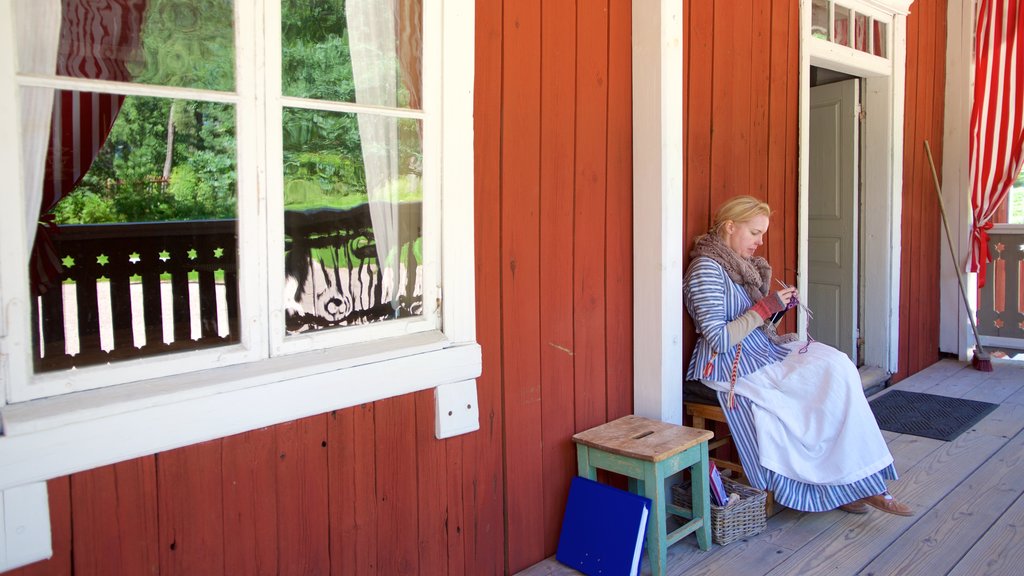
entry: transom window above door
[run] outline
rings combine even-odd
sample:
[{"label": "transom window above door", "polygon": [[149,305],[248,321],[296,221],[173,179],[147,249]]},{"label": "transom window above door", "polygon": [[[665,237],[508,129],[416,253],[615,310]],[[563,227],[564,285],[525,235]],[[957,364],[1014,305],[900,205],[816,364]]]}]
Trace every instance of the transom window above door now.
[{"label": "transom window above door", "polygon": [[889,29],[891,17],[880,18],[855,4],[847,2],[833,2],[829,0],[813,0],[811,15],[811,33],[813,37],[886,59],[890,57],[888,45]]}]

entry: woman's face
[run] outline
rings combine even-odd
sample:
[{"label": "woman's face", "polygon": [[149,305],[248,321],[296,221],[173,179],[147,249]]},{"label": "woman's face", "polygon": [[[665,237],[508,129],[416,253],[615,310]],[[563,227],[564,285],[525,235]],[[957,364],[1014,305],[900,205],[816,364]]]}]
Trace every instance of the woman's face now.
[{"label": "woman's face", "polygon": [[763,237],[769,227],[769,218],[765,215],[758,215],[747,221],[741,222],[727,221],[723,228],[723,239],[729,248],[743,257],[750,258],[763,243]]}]

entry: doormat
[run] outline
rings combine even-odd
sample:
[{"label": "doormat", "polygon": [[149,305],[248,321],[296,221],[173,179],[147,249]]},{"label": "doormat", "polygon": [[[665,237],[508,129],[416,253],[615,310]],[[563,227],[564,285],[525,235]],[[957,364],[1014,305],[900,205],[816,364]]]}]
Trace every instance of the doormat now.
[{"label": "doormat", "polygon": [[893,391],[869,402],[880,429],[901,433],[947,441],[951,441],[974,425],[999,405],[991,403],[922,393],[902,391]]}]

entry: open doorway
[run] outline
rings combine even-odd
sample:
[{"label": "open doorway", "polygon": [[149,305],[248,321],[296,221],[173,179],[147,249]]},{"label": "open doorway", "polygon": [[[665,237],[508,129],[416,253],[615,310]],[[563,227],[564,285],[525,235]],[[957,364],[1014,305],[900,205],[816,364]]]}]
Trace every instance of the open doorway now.
[{"label": "open doorway", "polygon": [[[798,229],[798,285],[812,307],[813,319],[802,313],[797,317],[800,335],[827,340],[830,333],[836,335],[831,343],[855,360],[865,381],[883,380],[898,370],[902,191],[903,121],[905,100],[905,49],[907,2],[903,0],[818,0],[801,4],[801,58]],[[843,149],[852,157],[846,169],[837,163],[837,173],[847,170],[847,175],[839,179],[848,189],[845,231],[835,232],[840,224],[827,227],[824,233],[840,237],[830,245],[811,237],[811,213],[829,213],[820,204],[823,197],[813,194],[820,185],[812,183],[812,156],[823,153],[820,136],[811,138],[811,92],[855,78],[851,111],[844,114],[852,126],[836,133],[836,155]],[[810,259],[826,262],[831,249],[833,262],[846,260],[844,287],[822,288],[821,267]],[[819,294],[808,286],[813,277]],[[828,315],[835,327],[824,327]],[[834,194],[828,202],[839,203]],[[826,178],[815,173],[815,181]]]},{"label": "open doorway", "polygon": [[856,76],[812,66],[810,78],[808,227],[807,259],[808,267],[807,302],[814,315],[808,323],[808,331],[813,338],[844,352],[860,367],[864,362],[861,329],[863,302],[862,298],[860,208],[861,157],[860,142],[861,81]]}]

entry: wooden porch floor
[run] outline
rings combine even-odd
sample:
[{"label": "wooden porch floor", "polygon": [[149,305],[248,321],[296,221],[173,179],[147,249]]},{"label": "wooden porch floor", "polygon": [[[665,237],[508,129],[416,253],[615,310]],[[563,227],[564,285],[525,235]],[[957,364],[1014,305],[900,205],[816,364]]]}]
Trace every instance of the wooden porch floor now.
[{"label": "wooden porch floor", "polygon": [[[889,486],[895,495],[915,508],[916,516],[905,518],[873,511],[861,516],[842,512],[804,513],[784,509],[769,519],[767,529],[759,535],[724,546],[713,545],[709,551],[700,552],[692,535],[668,549],[668,576],[711,574],[776,575],[862,575],[867,576],[912,575],[933,576],[948,574],[971,576],[1024,574],[1024,362],[995,362],[994,372],[980,372],[954,360],[944,360],[880,393],[898,389],[993,402],[1001,405],[970,430],[952,442],[884,432],[901,478]],[[579,575],[552,557],[522,572],[517,576]],[[642,574],[650,574],[645,558]]]}]

